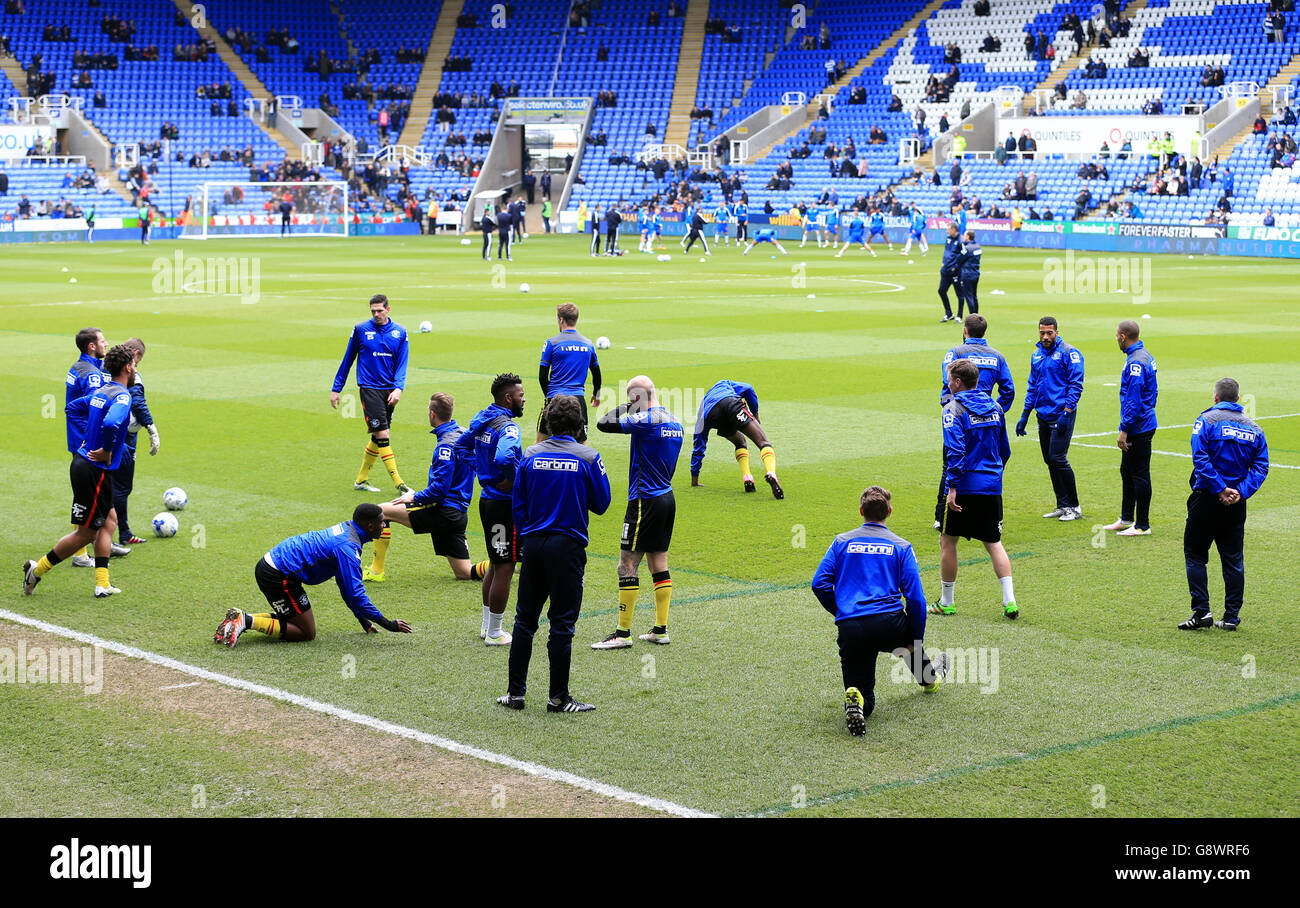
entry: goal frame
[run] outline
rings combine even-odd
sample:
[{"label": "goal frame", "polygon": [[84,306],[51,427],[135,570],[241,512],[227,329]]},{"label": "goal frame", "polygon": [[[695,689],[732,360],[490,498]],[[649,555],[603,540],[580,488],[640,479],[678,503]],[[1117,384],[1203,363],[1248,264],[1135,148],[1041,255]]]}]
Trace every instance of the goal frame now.
[{"label": "goal frame", "polygon": [[[185,226],[179,234],[180,239],[206,240],[217,237],[236,237],[279,236],[280,217],[279,212],[230,215],[211,215],[212,200],[227,189],[237,187],[244,189],[246,198],[253,191],[280,188],[318,187],[337,189],[342,199],[342,212],[323,215],[293,213],[292,218],[293,230],[287,237],[345,237],[350,234],[351,218],[347,182],[339,180],[313,181],[203,181],[193,212],[193,222]],[[338,225],[342,229],[326,230],[330,225]]]}]

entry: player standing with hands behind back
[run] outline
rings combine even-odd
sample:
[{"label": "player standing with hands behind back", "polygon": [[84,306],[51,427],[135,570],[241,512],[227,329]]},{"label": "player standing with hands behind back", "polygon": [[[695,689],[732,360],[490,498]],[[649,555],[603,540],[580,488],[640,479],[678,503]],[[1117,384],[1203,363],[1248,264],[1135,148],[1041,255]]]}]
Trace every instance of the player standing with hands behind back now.
[{"label": "player standing with hands behind back", "polygon": [[1059,337],[1057,319],[1048,315],[1039,321],[1040,341],[1032,355],[1023,411],[1015,429],[1017,436],[1025,436],[1030,411],[1037,411],[1040,446],[1043,460],[1048,467],[1057,506],[1042,517],[1070,521],[1082,518],[1074,473],[1067,457],[1076,417],[1077,406],[1083,391],[1084,361],[1081,353]]},{"label": "player standing with hands behind back", "polygon": [[[580,406],[583,424],[576,438],[579,443],[585,443],[587,436],[588,411],[585,396],[586,377],[589,371],[592,375],[593,387],[591,404],[594,408],[599,402],[602,377],[594,343],[577,332],[576,325],[579,318],[579,310],[575,303],[567,302],[556,307],[559,333],[545,341],[539,367],[539,383],[547,401],[561,395],[577,397]],[[540,443],[552,434],[547,425],[547,411],[544,403],[538,422],[536,442]]]}]

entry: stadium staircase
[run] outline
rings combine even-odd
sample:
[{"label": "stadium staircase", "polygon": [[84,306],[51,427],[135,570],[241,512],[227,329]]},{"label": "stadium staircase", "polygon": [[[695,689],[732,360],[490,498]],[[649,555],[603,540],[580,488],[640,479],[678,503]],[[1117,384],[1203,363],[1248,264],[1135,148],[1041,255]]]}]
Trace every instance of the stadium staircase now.
[{"label": "stadium staircase", "polygon": [[[1026,93],[1022,99],[1022,111],[1026,113],[1034,108],[1034,92],[1044,90],[1051,91],[1073,74],[1085,63],[1096,49],[1096,46],[1084,46],[1079,53],[1058,65],[1049,76],[1036,86],[1034,90]],[[1123,8],[1124,17],[1131,18],[1138,11],[1147,7],[1149,0],[1130,0]]]},{"label": "stadium staircase", "polygon": [[17,94],[25,94],[27,83],[26,74],[22,66],[16,58],[11,55],[0,53],[0,67],[14,87]]},{"label": "stadium staircase", "polygon": [[443,61],[448,55],[457,30],[457,21],[464,9],[465,0],[443,0],[436,26],[432,34],[417,84],[413,94],[410,111],[396,144],[419,147],[432,115],[432,101],[441,81]]},{"label": "stadium staircase", "polygon": [[342,10],[334,0],[330,0],[329,7],[331,12],[338,21],[340,36],[344,39],[350,58],[355,60],[358,56],[358,50],[347,30],[346,18]]},{"label": "stadium staircase", "polygon": [[687,7],[679,50],[677,71],[664,143],[687,148],[691,131],[690,112],[695,103],[702,58],[706,23],[709,15],[709,0],[695,0]]},{"label": "stadium staircase", "polygon": [[[275,96],[243,61],[216,28],[212,26],[205,16],[196,16],[191,7],[203,4],[193,4],[188,0],[173,0],[174,5],[182,13],[201,36],[212,41],[220,57],[232,74],[253,97],[266,99]],[[254,123],[272,140],[278,144],[290,159],[301,159],[302,151],[277,130],[270,129],[265,123],[253,119]]]},{"label": "stadium staircase", "polygon": [[[845,72],[839,80],[829,84],[822,90],[822,94],[834,95],[862,74],[865,70],[895,47],[923,22],[947,4],[948,0],[932,0],[928,4],[895,31],[884,41]],[[756,153],[751,152],[750,159],[754,161],[761,160],[771,153],[772,149],[792,138],[807,126],[807,122],[817,115],[818,105],[814,100],[808,106],[806,120]]]}]

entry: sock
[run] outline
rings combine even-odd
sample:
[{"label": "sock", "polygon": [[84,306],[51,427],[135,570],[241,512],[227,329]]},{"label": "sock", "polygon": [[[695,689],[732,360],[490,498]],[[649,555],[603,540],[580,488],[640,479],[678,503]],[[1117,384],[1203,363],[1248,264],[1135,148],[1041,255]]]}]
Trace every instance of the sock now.
[{"label": "sock", "polygon": [[366,445],[363,457],[362,465],[357,475],[355,482],[360,483],[367,481],[372,467],[379,454],[378,448],[374,442],[370,441]]},{"label": "sock", "polygon": [[249,613],[241,611],[242,618],[245,630],[253,628],[253,615]]},{"label": "sock", "polygon": [[656,626],[666,630],[672,592],[672,583],[669,571],[652,573],[652,579],[654,583],[654,592],[656,615]]},{"label": "sock", "polygon": [[954,605],[954,599],[955,581],[950,582],[946,581],[941,581],[941,604],[948,606]]},{"label": "sock", "polygon": [[85,556],[89,558],[94,558],[93,542],[86,545],[84,552]]},{"label": "sock", "polygon": [[49,571],[62,560],[51,550],[37,562],[34,572],[37,577],[41,577]]},{"label": "sock", "polygon": [[1004,577],[998,578],[1001,585],[1004,605],[1014,601],[1014,596],[1013,579],[1011,575]]},{"label": "sock", "polygon": [[481,625],[482,629],[486,631],[490,624],[491,618],[491,614],[489,606],[485,605],[482,608],[482,621]]},{"label": "sock", "polygon": [[391,534],[389,522],[385,521],[383,530],[379,538],[375,539],[373,543],[374,550],[372,564],[370,569],[373,574],[380,574],[384,572],[386,555],[391,539]]},{"label": "sock", "polygon": [[632,619],[639,594],[639,577],[620,577],[618,597],[619,601],[618,620],[618,628],[623,631],[630,631]]},{"label": "sock", "polygon": [[388,471],[395,487],[402,484],[402,480],[397,470],[394,453],[393,453],[390,440],[385,439],[378,441],[379,451],[379,455]]},{"label": "sock", "polygon": [[279,620],[274,618],[270,613],[251,614],[251,628],[261,633],[274,637],[282,636],[283,633],[282,624]]},{"label": "sock", "polygon": [[486,574],[490,561],[484,560],[471,565],[471,579],[475,581],[481,581]]},{"label": "sock", "polygon": [[766,472],[775,475],[776,471],[775,464],[775,455],[772,447],[769,445],[760,448],[760,455],[764,463]]},{"label": "sock", "polygon": [[110,586],[110,582],[108,564],[109,559],[106,557],[95,557],[95,583],[96,587],[106,588]]},{"label": "sock", "polygon": [[504,613],[493,613],[489,612],[488,636],[495,638],[501,636],[502,632],[502,624]]},{"label": "sock", "polygon": [[751,478],[749,451],[745,448],[737,448],[735,451],[735,457],[741,469],[743,478]]}]

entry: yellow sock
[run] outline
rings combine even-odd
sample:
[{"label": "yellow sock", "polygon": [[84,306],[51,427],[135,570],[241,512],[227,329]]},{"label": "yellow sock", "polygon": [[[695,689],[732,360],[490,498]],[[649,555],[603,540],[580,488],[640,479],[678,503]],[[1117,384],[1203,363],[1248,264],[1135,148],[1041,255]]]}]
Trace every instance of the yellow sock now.
[{"label": "yellow sock", "polygon": [[639,593],[639,580],[635,577],[619,579],[619,604],[618,629],[630,631],[633,616]]},{"label": "yellow sock", "polygon": [[477,581],[482,580],[486,574],[490,563],[487,559],[474,564],[471,568],[471,579]]},{"label": "yellow sock", "polygon": [[276,619],[269,613],[252,614],[252,629],[269,636],[278,637],[282,635],[282,626],[280,621]]},{"label": "yellow sock", "polygon": [[384,440],[379,443],[379,455],[388,471],[395,487],[402,484],[402,480],[398,472],[393,451],[389,440]]},{"label": "yellow sock", "polygon": [[374,548],[372,564],[370,569],[373,574],[383,574],[385,566],[385,560],[391,537],[390,526],[386,522],[379,538],[375,539],[373,544]]},{"label": "yellow sock", "polygon": [[362,483],[367,481],[372,467],[379,455],[379,451],[373,442],[367,442],[363,457],[363,462],[356,479],[356,483]]},{"label": "yellow sock", "polygon": [[95,586],[105,588],[110,587],[109,571],[107,567],[96,567],[94,572],[95,574]]},{"label": "yellow sock", "polygon": [[774,449],[770,446],[765,446],[760,449],[760,455],[764,463],[766,472],[772,474],[776,473]]},{"label": "yellow sock", "polygon": [[91,543],[86,545],[84,552],[85,556],[89,558],[93,558],[94,556],[93,543]]},{"label": "yellow sock", "polygon": [[653,574],[654,584],[654,593],[656,613],[656,626],[667,628],[669,613],[672,592],[672,582],[668,571]]},{"label": "yellow sock", "polygon": [[34,573],[37,577],[41,577],[52,569],[54,565],[50,563],[47,556],[42,556],[38,561],[34,569]]},{"label": "yellow sock", "polygon": [[749,452],[747,448],[737,448],[735,452],[735,457],[741,469],[743,478],[751,476]]}]

